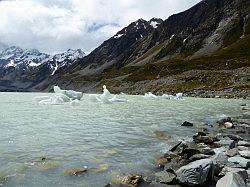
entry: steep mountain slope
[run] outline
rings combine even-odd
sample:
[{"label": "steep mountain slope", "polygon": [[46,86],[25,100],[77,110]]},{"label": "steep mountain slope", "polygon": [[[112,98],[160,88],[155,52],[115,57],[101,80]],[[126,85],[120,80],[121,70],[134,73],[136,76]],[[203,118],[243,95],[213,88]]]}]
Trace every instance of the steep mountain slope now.
[{"label": "steep mountain slope", "polygon": [[235,89],[239,92],[244,95],[249,88],[249,68],[250,64],[249,53],[249,31],[250,25],[249,21],[250,3],[248,0],[204,0],[199,3],[190,9],[170,17],[164,21],[155,19],[158,24],[152,24],[155,20],[146,21],[141,19],[131,24],[119,32],[113,37],[106,41],[89,55],[75,63],[69,68],[59,72],[57,76],[53,77],[48,85],[59,84],[65,87],[79,89],[86,91],[96,91],[101,89],[101,84],[107,84],[113,92],[127,91],[130,93],[143,93],[147,91],[162,92],[171,92],[180,91],[192,94],[202,94],[200,93],[215,95],[217,91],[219,92],[223,91],[227,92],[229,88]]}]

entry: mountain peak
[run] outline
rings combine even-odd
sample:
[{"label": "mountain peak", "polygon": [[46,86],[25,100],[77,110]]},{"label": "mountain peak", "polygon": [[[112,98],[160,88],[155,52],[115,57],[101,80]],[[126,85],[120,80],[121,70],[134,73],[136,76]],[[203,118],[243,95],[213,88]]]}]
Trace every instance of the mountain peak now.
[{"label": "mountain peak", "polygon": [[149,20],[149,23],[153,28],[157,28],[163,21],[162,19],[158,18],[153,18]]}]

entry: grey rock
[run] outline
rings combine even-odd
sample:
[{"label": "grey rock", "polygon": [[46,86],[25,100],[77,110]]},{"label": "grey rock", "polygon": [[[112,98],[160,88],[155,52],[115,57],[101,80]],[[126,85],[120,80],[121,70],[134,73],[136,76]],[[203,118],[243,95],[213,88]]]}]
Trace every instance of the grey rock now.
[{"label": "grey rock", "polygon": [[246,150],[250,150],[250,147],[240,146],[238,146],[238,149],[241,151]]},{"label": "grey rock", "polygon": [[239,174],[230,172],[223,177],[217,182],[216,187],[246,187],[246,185],[243,179]]},{"label": "grey rock", "polygon": [[220,125],[224,125],[227,121],[228,122],[232,123],[232,119],[229,117],[225,118],[224,118],[216,122]]},{"label": "grey rock", "polygon": [[226,134],[228,135],[224,135],[232,140],[239,141],[243,140],[243,138],[241,136],[232,134]]},{"label": "grey rock", "polygon": [[170,183],[174,181],[176,177],[176,175],[172,173],[166,171],[163,171],[155,173],[155,176],[157,180],[158,181],[162,183]]},{"label": "grey rock", "polygon": [[227,150],[225,154],[230,157],[231,157],[235,156],[239,154],[239,152],[237,148],[235,148]]},{"label": "grey rock", "polygon": [[214,174],[217,175],[221,172],[222,168],[228,163],[228,157],[224,154],[226,153],[221,152],[217,154],[212,157],[211,159],[213,163],[214,167]]},{"label": "grey rock", "polygon": [[192,156],[188,159],[191,161],[191,162],[202,159],[206,159],[210,157],[211,155],[200,154],[196,154]]},{"label": "grey rock", "polygon": [[201,154],[210,155],[215,155],[215,153],[213,149],[208,147],[204,148],[201,148],[200,151]]},{"label": "grey rock", "polygon": [[247,170],[246,170],[242,168],[234,168],[226,166],[222,169],[222,170],[220,174],[218,175],[220,176],[224,176],[228,173],[231,172],[239,174],[245,181],[248,177],[248,173]]},{"label": "grey rock", "polygon": [[209,175],[212,171],[212,169],[213,163],[211,159],[203,159],[201,160],[195,161],[190,163],[187,165],[182,167],[176,171],[177,177],[177,178],[179,181],[181,183],[185,185],[192,186],[197,185],[201,185],[205,183],[206,181],[210,179],[210,175]]},{"label": "grey rock", "polygon": [[238,146],[243,146],[250,147],[250,143],[246,141],[239,141],[238,144]]},{"label": "grey rock", "polygon": [[223,147],[221,146],[227,147],[231,149],[235,147],[235,141],[234,140],[226,139],[222,139],[222,140],[215,142],[214,143],[215,146],[218,147]]},{"label": "grey rock", "polygon": [[193,125],[194,124],[187,121],[186,121],[184,122],[183,122],[181,126],[192,127]]},{"label": "grey rock", "polygon": [[246,168],[250,167],[250,160],[239,156],[234,156],[236,157],[231,157],[227,160],[230,162],[238,164],[242,167]]},{"label": "grey rock", "polygon": [[239,151],[239,153],[242,157],[250,159],[250,151],[248,150],[242,150],[244,151]]}]

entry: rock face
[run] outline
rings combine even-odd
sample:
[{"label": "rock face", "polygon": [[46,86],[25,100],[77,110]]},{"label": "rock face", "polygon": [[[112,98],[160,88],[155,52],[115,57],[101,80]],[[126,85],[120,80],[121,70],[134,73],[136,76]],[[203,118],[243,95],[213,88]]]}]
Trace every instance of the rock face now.
[{"label": "rock face", "polygon": [[230,172],[227,174],[217,182],[216,187],[246,187],[246,185],[244,181],[240,175],[236,173],[232,173]]},{"label": "rock face", "polygon": [[209,175],[212,169],[213,163],[210,159],[203,159],[201,160],[200,160],[192,162],[189,164],[180,168],[180,169],[176,171],[177,177],[177,178],[182,184],[190,186],[200,185],[204,184],[208,179],[209,181]]}]

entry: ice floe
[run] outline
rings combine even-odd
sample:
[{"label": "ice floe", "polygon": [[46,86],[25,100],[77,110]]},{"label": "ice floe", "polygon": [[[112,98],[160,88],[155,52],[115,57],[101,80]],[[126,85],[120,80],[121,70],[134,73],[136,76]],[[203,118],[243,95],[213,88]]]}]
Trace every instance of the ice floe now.
[{"label": "ice floe", "polygon": [[58,86],[54,86],[54,92],[53,96],[39,96],[34,98],[33,100],[37,102],[38,102],[39,105],[60,105],[65,103],[69,103],[72,106],[76,106],[80,104],[79,101],[82,98],[83,94],[82,92],[79,92],[71,90],[63,90]]},{"label": "ice floe", "polygon": [[165,94],[161,95],[163,96],[158,96],[150,92],[146,93],[145,93],[143,97],[146,98],[158,98],[158,99],[162,98],[171,100],[172,99],[179,100],[183,100],[183,93],[177,93],[176,96]]},{"label": "ice floe", "polygon": [[101,95],[95,94],[89,94],[90,100],[93,102],[100,102],[108,104],[119,102],[126,102],[129,100],[118,98],[117,99],[117,95],[115,95],[113,96],[109,91],[106,86],[107,85],[103,85],[103,93]]}]

